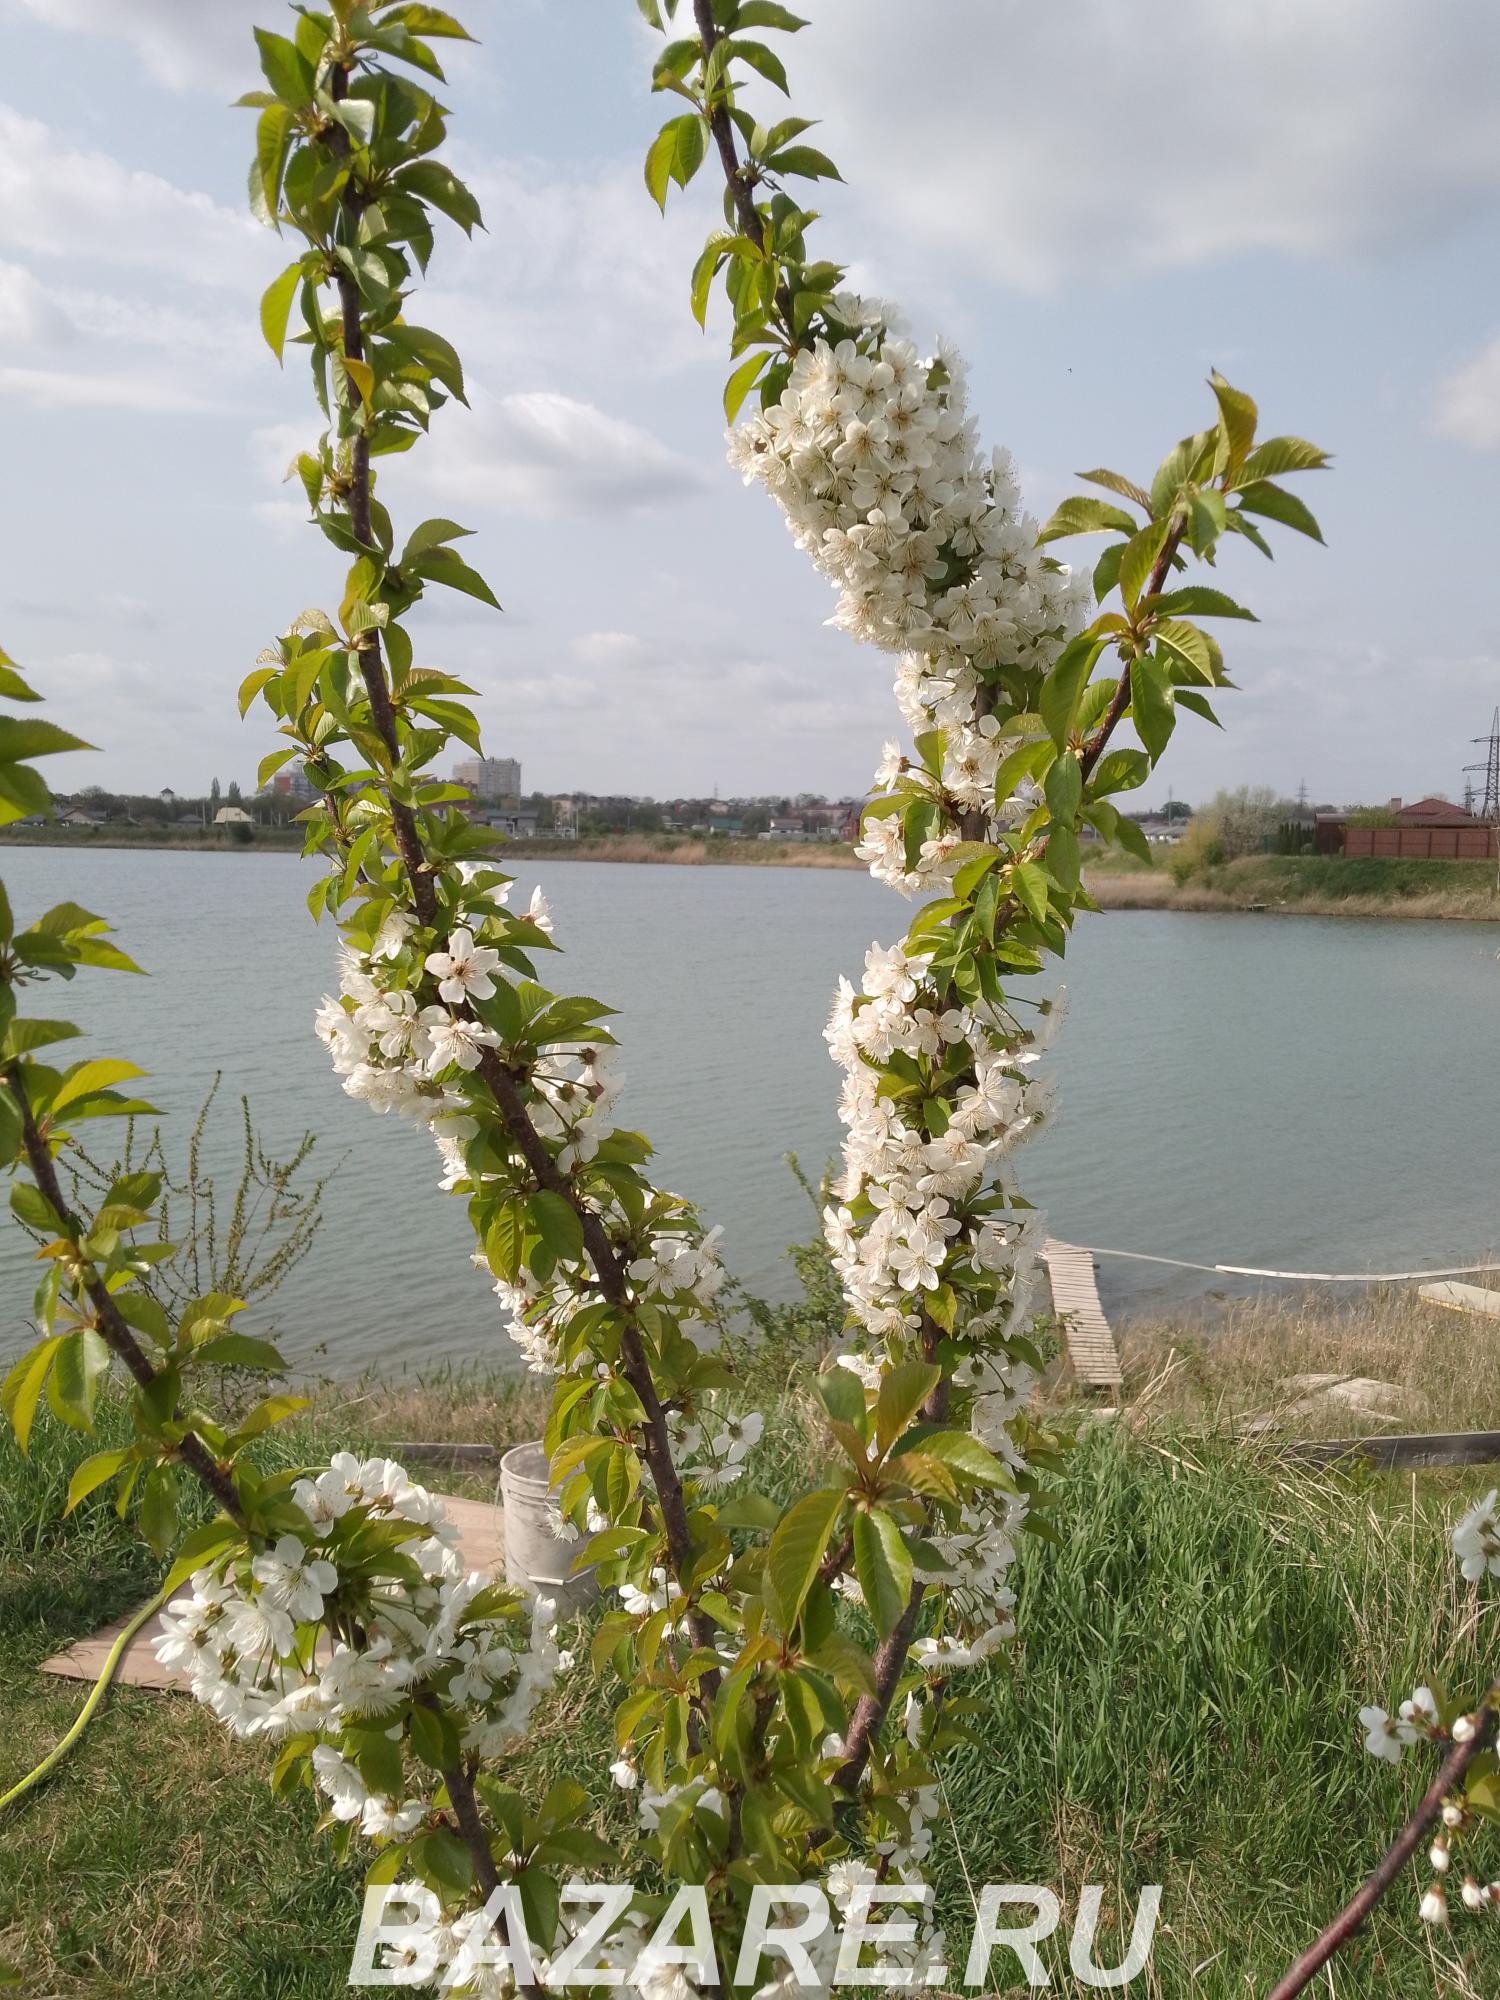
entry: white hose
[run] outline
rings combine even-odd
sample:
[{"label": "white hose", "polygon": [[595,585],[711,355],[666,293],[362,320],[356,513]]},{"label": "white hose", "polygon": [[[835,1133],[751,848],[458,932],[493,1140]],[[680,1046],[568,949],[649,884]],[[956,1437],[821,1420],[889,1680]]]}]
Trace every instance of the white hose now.
[{"label": "white hose", "polygon": [[1500,1265],[1492,1262],[1466,1266],[1392,1272],[1339,1273],[1277,1270],[1220,1263],[1208,1264],[1144,1253],[1080,1245],[1074,1246],[1089,1255],[1136,1261],[1214,1274],[1283,1279],[1296,1281],[1349,1284],[1439,1280],[1500,1271]]}]

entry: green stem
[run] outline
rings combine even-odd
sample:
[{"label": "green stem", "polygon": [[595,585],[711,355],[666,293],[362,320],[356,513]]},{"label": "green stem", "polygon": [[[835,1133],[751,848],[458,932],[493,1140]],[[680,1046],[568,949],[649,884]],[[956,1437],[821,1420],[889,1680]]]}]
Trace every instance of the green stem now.
[{"label": "green stem", "polygon": [[126,1650],[142,1628],[165,1604],[168,1592],[163,1587],[129,1619],[110,1649],[101,1672],[75,1721],[45,1759],[15,1786],[0,1797],[0,1812],[11,1806],[49,1775],[61,1762],[77,1742],[102,1703]]}]

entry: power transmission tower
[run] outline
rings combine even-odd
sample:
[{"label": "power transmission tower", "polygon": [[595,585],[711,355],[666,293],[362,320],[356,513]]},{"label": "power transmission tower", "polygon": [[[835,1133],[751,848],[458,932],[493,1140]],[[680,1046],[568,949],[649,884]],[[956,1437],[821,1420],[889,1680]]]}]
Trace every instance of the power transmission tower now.
[{"label": "power transmission tower", "polygon": [[1465,767],[1465,772],[1484,772],[1484,792],[1479,818],[1495,831],[1497,858],[1497,888],[1500,888],[1500,706],[1496,707],[1492,720],[1492,726],[1488,736],[1471,739],[1475,744],[1485,748],[1487,757],[1481,762]]},{"label": "power transmission tower", "polygon": [[1487,735],[1470,740],[1486,749],[1485,759],[1465,767],[1465,772],[1484,772],[1484,791],[1479,817],[1490,824],[1500,824],[1500,706],[1494,712],[1491,731]]},{"label": "power transmission tower", "polygon": [[1300,810],[1305,812],[1308,804],[1308,789],[1305,779],[1298,784],[1297,803]]}]

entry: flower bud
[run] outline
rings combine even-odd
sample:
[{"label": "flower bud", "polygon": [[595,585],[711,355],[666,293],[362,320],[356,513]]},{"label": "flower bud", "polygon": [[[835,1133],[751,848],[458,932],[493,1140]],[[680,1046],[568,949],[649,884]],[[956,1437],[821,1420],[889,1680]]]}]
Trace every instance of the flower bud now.
[{"label": "flower bud", "polygon": [[1482,1908],[1486,1900],[1486,1893],[1472,1875],[1466,1875],[1462,1886],[1461,1895],[1464,1906],[1471,1911],[1477,1911]]},{"label": "flower bud", "polygon": [[1451,1801],[1442,1808],[1442,1818],[1444,1826],[1450,1829],[1456,1829],[1462,1825],[1465,1817],[1464,1808],[1458,1803]]},{"label": "flower bud", "polygon": [[1433,1843],[1429,1855],[1430,1863],[1435,1872],[1441,1875],[1449,1871],[1450,1863],[1449,1849],[1444,1841],[1440,1839]]},{"label": "flower bud", "polygon": [[1464,1715],[1456,1719],[1452,1726],[1451,1736],[1455,1744],[1466,1744],[1474,1737],[1476,1726],[1474,1716]]},{"label": "flower bud", "polygon": [[1441,1886],[1435,1882],[1423,1896],[1419,1910],[1421,1920],[1429,1925],[1438,1926],[1446,1925],[1448,1921],[1448,1908]]}]

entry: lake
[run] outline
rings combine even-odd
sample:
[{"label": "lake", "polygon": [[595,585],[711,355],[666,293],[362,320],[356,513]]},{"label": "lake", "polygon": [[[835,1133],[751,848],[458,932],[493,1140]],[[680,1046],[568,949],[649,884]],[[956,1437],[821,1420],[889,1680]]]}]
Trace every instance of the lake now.
[{"label": "lake", "polygon": [[[1047,1136],[1017,1156],[1024,1189],[1069,1240],[1202,1262],[1345,1271],[1467,1263],[1500,1244],[1495,1164],[1500,1098],[1500,925],[1122,911],[1082,918],[1066,964],[1071,1010],[1056,1049],[1061,1115]],[[332,983],[336,933],[310,924],[303,900],[316,866],[291,855],[8,849],[2,869],[20,923],[67,897],[107,916],[150,979],[92,972],[25,997],[25,1011],[68,1015],[90,1031],[78,1052],[128,1055],[153,1074],[143,1089],[165,1114],[176,1160],[216,1070],[225,1080],[212,1157],[233,1165],[237,1092],[246,1092],[266,1143],[283,1151],[312,1128],[317,1162],[340,1169],[326,1192],[324,1236],[270,1308],[286,1353],[300,1367],[339,1371],[512,1353],[484,1275],[473,1268],[463,1204],[436,1191],[436,1157],[426,1138],[345,1099],[311,1030],[314,1007]],[[753,1289],[785,1296],[793,1283],[784,1248],[815,1233],[815,1217],[783,1162],[793,1150],[814,1177],[837,1144],[836,1073],[820,1035],[837,974],[858,975],[867,944],[901,934],[905,906],[858,871],[542,862],[529,867],[521,847],[510,852],[523,902],[538,879],[551,900],[565,951],[542,968],[546,983],[616,1005],[627,1086],[619,1117],[654,1139],[660,1179],[724,1224],[727,1263]],[[1224,1287],[1221,1278],[1106,1260],[1100,1286],[1110,1310],[1145,1311]],[[0,1351],[25,1341],[33,1275],[25,1239],[12,1227],[0,1252]]]}]

